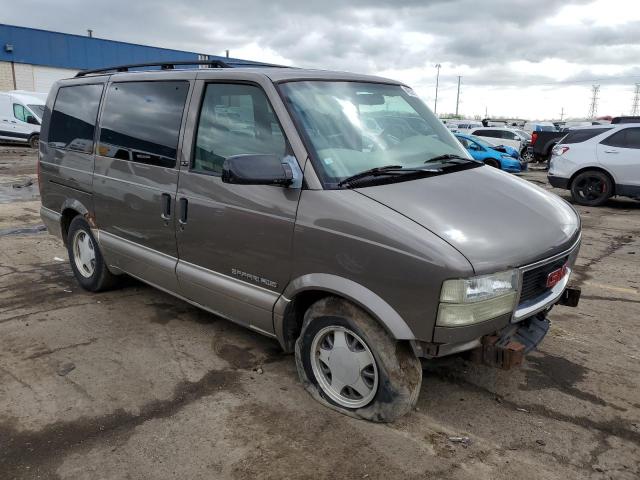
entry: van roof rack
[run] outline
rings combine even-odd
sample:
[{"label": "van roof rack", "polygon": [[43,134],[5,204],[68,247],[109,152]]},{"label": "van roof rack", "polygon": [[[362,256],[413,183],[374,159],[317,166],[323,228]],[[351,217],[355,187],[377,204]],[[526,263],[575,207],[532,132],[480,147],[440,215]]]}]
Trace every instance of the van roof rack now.
[{"label": "van roof rack", "polygon": [[245,61],[235,62],[226,62],[219,60],[186,60],[184,61],[175,61],[157,62],[130,64],[94,69],[84,70],[77,73],[74,77],[80,77],[88,75],[95,74],[115,72],[127,72],[133,69],[151,67],[160,67],[161,70],[172,70],[177,66],[202,65],[212,68],[226,68],[249,67],[269,67],[288,68],[280,65],[265,63]]}]

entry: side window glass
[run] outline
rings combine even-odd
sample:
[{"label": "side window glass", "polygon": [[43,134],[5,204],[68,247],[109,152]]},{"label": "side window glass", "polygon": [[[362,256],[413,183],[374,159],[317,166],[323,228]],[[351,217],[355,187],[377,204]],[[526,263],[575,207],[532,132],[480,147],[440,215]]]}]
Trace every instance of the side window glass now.
[{"label": "side window glass", "polygon": [[640,128],[630,128],[626,129],[626,133],[627,131],[626,138],[627,148],[640,149]]},{"label": "side window glass", "polygon": [[92,85],[78,85],[60,88],[55,101],[50,122],[48,142],[56,148],[74,150],[84,153],[92,153],[95,127],[97,114],[104,85],[98,84]]},{"label": "side window glass", "polygon": [[211,83],[207,84],[197,129],[195,147],[191,170],[196,172],[217,175],[221,174],[224,160],[231,156],[243,154],[273,154],[285,158],[287,146],[285,138],[282,130],[264,92],[258,87],[252,85]]},{"label": "side window glass", "polygon": [[181,122],[189,86],[188,81],[147,81],[145,82],[123,82],[111,84],[108,90],[100,124],[100,141],[97,154],[103,156],[174,169],[176,163],[177,149]]},{"label": "side window glass", "polygon": [[13,109],[15,118],[21,121],[26,122],[27,113],[25,108],[22,105],[18,104],[13,104]]},{"label": "side window glass", "polygon": [[601,144],[622,148],[629,148],[627,146],[626,135],[627,129],[624,129],[615,133],[612,135],[601,141]]}]

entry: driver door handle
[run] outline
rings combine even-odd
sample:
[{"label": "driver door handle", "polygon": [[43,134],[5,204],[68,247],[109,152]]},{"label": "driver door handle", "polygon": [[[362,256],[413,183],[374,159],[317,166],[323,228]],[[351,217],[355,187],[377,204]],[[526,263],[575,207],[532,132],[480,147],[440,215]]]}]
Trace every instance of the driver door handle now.
[{"label": "driver door handle", "polygon": [[604,153],[618,154],[619,152],[616,150],[604,150]]},{"label": "driver door handle", "polygon": [[168,193],[163,193],[161,196],[162,208],[161,218],[165,221],[165,224],[167,224],[171,217],[171,197]]},{"label": "driver door handle", "polygon": [[180,198],[179,202],[180,208],[180,215],[178,221],[180,225],[180,226],[183,230],[185,224],[187,223],[188,213],[188,202],[187,198],[182,197],[184,198]]}]

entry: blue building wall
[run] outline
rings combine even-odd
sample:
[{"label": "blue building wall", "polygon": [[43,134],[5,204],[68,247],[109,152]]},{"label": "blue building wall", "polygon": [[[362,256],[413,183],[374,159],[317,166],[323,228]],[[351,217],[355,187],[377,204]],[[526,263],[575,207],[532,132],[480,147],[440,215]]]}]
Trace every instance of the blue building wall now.
[{"label": "blue building wall", "polygon": [[[73,69],[93,69],[125,64],[164,61],[198,60],[198,53],[135,44],[30,28],[0,24],[0,61],[4,61]],[[226,58],[219,56],[209,55],[209,60],[220,60],[243,64],[250,64],[254,62],[238,59]],[[12,45],[13,51],[7,52],[6,45]]]}]

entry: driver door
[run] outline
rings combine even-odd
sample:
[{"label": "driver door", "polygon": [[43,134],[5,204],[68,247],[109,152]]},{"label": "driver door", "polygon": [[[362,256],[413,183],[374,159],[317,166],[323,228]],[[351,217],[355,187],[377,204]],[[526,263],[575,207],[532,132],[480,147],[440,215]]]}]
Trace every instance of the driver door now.
[{"label": "driver door", "polygon": [[[178,230],[176,234],[179,258],[177,273],[182,296],[224,317],[266,333],[273,333],[272,307],[288,283],[291,271],[292,243],[297,207],[301,191],[301,173],[278,120],[263,89],[257,85],[245,83],[205,83],[200,81],[191,105],[200,105],[200,111],[193,127],[191,158],[182,162],[177,193]],[[224,162],[227,157],[243,154],[274,154],[290,163],[298,181],[289,187],[266,185],[244,185],[224,183],[221,177]]]}]

